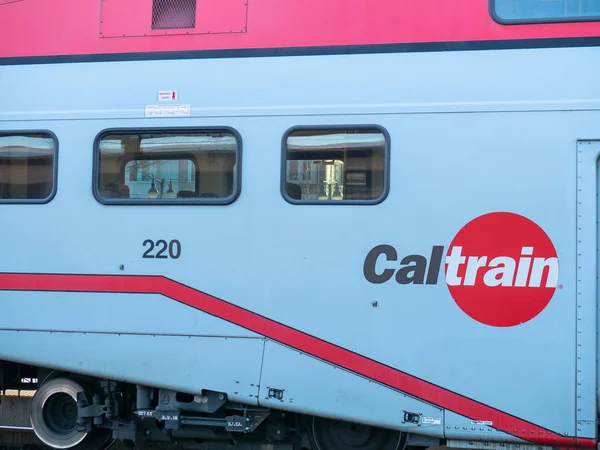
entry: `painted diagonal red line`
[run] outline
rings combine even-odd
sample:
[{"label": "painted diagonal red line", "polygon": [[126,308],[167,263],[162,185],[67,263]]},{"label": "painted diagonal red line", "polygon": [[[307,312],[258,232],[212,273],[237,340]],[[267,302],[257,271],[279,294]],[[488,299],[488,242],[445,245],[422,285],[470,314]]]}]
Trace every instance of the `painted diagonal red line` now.
[{"label": "painted diagonal red line", "polygon": [[428,402],[474,420],[492,421],[494,428],[537,444],[564,447],[595,447],[594,439],[580,439],[564,436],[536,425],[400,371],[247,310],[161,276],[77,275],[49,274],[0,274],[0,290],[129,293],[150,293],[163,295],[281,343]]}]

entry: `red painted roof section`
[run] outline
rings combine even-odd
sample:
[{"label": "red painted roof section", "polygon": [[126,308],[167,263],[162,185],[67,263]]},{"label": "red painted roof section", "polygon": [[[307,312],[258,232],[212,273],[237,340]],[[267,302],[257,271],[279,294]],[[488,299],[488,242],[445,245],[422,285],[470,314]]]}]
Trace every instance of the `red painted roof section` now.
[{"label": "red painted roof section", "polygon": [[174,30],[152,30],[152,0],[0,0],[0,57],[102,54],[140,52],[295,47],[427,42],[440,42],[600,36],[600,22],[521,25],[501,25],[492,20],[488,11],[488,0],[209,0],[197,1],[194,28]]}]

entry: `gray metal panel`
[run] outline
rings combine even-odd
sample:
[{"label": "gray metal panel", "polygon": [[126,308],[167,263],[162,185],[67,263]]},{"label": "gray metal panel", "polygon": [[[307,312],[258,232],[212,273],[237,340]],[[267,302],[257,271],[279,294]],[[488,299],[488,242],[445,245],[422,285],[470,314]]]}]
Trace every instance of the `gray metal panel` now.
[{"label": "gray metal panel", "polygon": [[[61,144],[58,196],[44,207],[15,206],[3,207],[1,233],[5,244],[0,262],[0,271],[119,274],[118,265],[125,264],[125,273],[164,275],[465,396],[562,434],[575,435],[576,367],[576,156],[572,145],[578,137],[598,134],[600,91],[596,79],[599,48],[324,57],[89,64],[5,68],[0,75],[0,86],[27,79],[31,89],[5,92],[4,101],[12,108],[2,112],[1,129],[53,128]],[[360,274],[368,249],[383,242],[394,245],[402,255],[427,253],[433,245],[447,245],[466,222],[489,211],[511,211],[525,215],[540,225],[551,237],[559,254],[562,286],[545,310],[531,321],[511,328],[494,328],[476,322],[459,310],[442,281],[434,286],[369,285]],[[97,204],[91,195],[92,141],[99,131],[107,127],[218,126],[233,125],[244,138],[244,184],[240,198],[229,207],[113,208]],[[279,189],[281,135],[293,125],[360,124],[367,122],[383,125],[391,134],[391,191],[386,201],[376,207],[295,207],[282,200]],[[143,119],[143,106],[153,100],[166,79],[180,91],[181,100],[193,104],[193,117],[177,119]],[[168,262],[141,260],[143,238],[180,238],[184,251],[180,259]],[[57,351],[59,363],[72,367],[62,349],[26,349],[29,360],[49,362],[48,351]],[[0,349],[22,347],[32,339],[24,332],[17,341],[14,334],[0,334]],[[125,358],[109,360],[113,372],[134,377],[137,369]],[[141,341],[137,350],[145,360],[157,359],[155,348]],[[25,122],[33,118],[104,118],[99,120]],[[377,84],[365,87],[363,80],[379,67]],[[185,369],[189,353],[181,353],[174,367]],[[21,308],[20,303],[2,299],[4,309]],[[566,83],[574,67],[578,67],[578,82]],[[242,70],[251,85],[233,82]],[[314,409],[328,411],[332,405],[318,401]],[[97,327],[111,329],[110,318],[104,317]],[[166,364],[156,378],[162,381],[171,368]],[[70,96],[64,96],[63,85],[68,85]]]},{"label": "gray metal panel", "polygon": [[[259,399],[260,405],[274,408],[292,410],[308,414],[315,414],[347,421],[362,421],[373,425],[439,437],[443,437],[443,411],[439,408],[364,378],[338,367],[269,340],[266,341]],[[419,423],[404,422],[404,412],[416,413],[420,415]],[[270,388],[283,390],[283,398],[279,400],[268,396]]]},{"label": "gray metal panel", "polygon": [[[179,91],[179,103],[192,105],[191,116],[197,118],[254,116],[417,113],[599,109],[600,99],[597,90],[598,48],[566,48],[386,54],[336,55],[272,58],[248,58],[64,64],[38,66],[4,66],[0,74],[0,86],[14,86],[27,79],[27,89],[10,89],[3,93],[0,121],[60,119],[105,118],[137,119],[144,116],[144,106],[156,104],[157,93],[166,83]],[[577,82],[565,82],[573,79],[572,67],[577,67]],[[161,119],[151,119],[154,126],[165,122]],[[240,73],[245,74],[242,83],[239,77]],[[69,88],[66,96],[64,86]]]},{"label": "gray metal panel", "polygon": [[15,429],[23,429],[32,430],[30,419],[30,405],[31,395],[26,397],[22,397],[14,395],[2,395],[0,398],[0,429],[6,429],[10,428]]},{"label": "gray metal panel", "polygon": [[[391,175],[395,182],[386,201],[376,207],[325,208],[288,205],[278,192],[280,157],[266,157],[265,146],[279,154],[280,137],[293,123],[349,122],[349,117],[227,119],[245,137],[244,193],[229,207],[122,208],[99,205],[90,196],[91,153],[82,151],[101,128],[115,125],[114,121],[81,121],[75,129],[67,122],[52,123],[61,141],[61,156],[77,169],[59,179],[59,194],[50,204],[36,209],[13,205],[1,231],[6,241],[0,271],[119,274],[118,265],[125,262],[125,274],[150,274],[159,273],[296,328],[511,414],[561,433],[575,435],[575,225],[576,163],[572,145],[572,135],[588,135],[600,116],[595,112],[537,113],[442,114],[368,117],[369,121],[386,127],[392,136]],[[564,285],[544,311],[532,321],[513,328],[491,328],[474,321],[457,307],[444,283],[432,286],[369,285],[360,274],[365,255],[372,246],[383,242],[394,245],[402,255],[430,252],[432,245],[447,245],[465,222],[492,209],[520,212],[540,224],[554,241],[561,258],[560,282]],[[184,252],[179,260],[164,262],[142,260],[140,223],[146,236],[181,239]],[[64,214],[76,205],[78,214],[69,216],[69,233],[64,229]],[[524,128],[537,143],[521,142]],[[167,213],[178,219],[168,223],[158,218]],[[206,119],[203,125],[218,125],[222,120]],[[148,126],[147,120],[136,120],[130,126]],[[60,258],[40,257],[39,248],[47,255],[65,255]],[[367,119],[353,116],[352,121],[359,123]],[[379,308],[371,307],[372,300],[379,300]],[[175,119],[173,125],[190,124]],[[300,235],[310,229],[309,239]],[[472,169],[494,167],[494,171]]]},{"label": "gray metal panel", "polygon": [[598,227],[598,195],[600,183],[598,172],[598,158],[600,154],[600,141],[579,141],[577,145],[577,367],[577,408],[576,412],[577,422],[577,436],[581,438],[596,438],[597,402],[597,353],[598,281],[598,239],[600,231]]},{"label": "gray metal panel", "polygon": [[463,440],[446,440],[446,448],[452,449],[471,450],[479,449],[482,450],[555,450],[554,447],[531,444],[515,443],[498,443],[483,441],[476,441],[468,439]]},{"label": "gray metal panel", "polygon": [[[279,154],[280,137],[292,124],[364,122],[365,117],[284,117],[227,119],[245,137],[244,186],[240,199],[226,208],[182,207],[157,208],[109,207],[95,203],[90,192],[91,152],[80,152],[101,128],[115,126],[115,121],[80,121],[74,134],[71,123],[59,121],[52,124],[61,140],[61,155],[76,169],[59,179],[59,195],[49,204],[36,209],[13,205],[1,231],[7,242],[0,271],[122,274],[118,264],[125,263],[125,274],[162,274],[245,308],[344,347],[425,380],[560,433],[575,435],[575,227],[576,165],[572,135],[589,135],[600,117],[597,112],[513,113],[368,116],[369,122],[386,126],[392,137],[391,177],[395,180],[387,200],[376,207],[325,208],[288,205],[279,194],[280,157],[267,157],[266,146]],[[394,245],[402,255],[431,252],[431,245],[447,245],[466,221],[491,210],[519,211],[539,223],[552,238],[561,257],[560,282],[564,285],[544,311],[532,321],[512,328],[490,328],[474,321],[457,307],[443,281],[433,286],[368,285],[361,273],[364,257],[372,246],[384,242]],[[179,260],[165,262],[142,260],[140,225],[146,236],[181,239],[184,252]],[[70,232],[64,232],[64,211],[71,211],[77,205],[78,214],[69,216]],[[226,119],[204,119],[203,125],[218,126]],[[37,249],[44,249],[47,255],[66,255],[60,258],[40,257]],[[525,128],[536,144],[521,141]],[[129,126],[149,126],[143,119],[128,122]],[[168,223],[157,219],[166,214],[178,219]],[[187,120],[174,120],[173,125],[190,124]],[[379,308],[371,307],[372,300],[379,300]]]},{"label": "gray metal panel", "polygon": [[444,435],[447,439],[458,440],[466,439],[471,440],[477,440],[495,442],[501,442],[524,443],[525,441],[517,436],[519,435],[528,434],[528,430],[520,430],[514,429],[510,431],[514,434],[508,434],[493,428],[495,424],[491,421],[475,421],[469,418],[462,416],[451,411],[444,410],[445,424]]},{"label": "gray metal panel", "polygon": [[258,337],[256,333],[216,318],[208,314],[158,294],[128,294],[113,293],[0,291],[0,304],[16,304],[19,308],[4,308],[0,317],[0,329],[14,329],[60,331],[75,331],[117,333],[162,334],[212,336]]},{"label": "gray metal panel", "polygon": [[0,342],[7,343],[0,346],[0,359],[37,364],[56,369],[165,388],[188,393],[200,393],[203,388],[227,393],[230,400],[257,404],[257,399],[264,340],[256,338],[236,338],[102,334],[0,331]]}]

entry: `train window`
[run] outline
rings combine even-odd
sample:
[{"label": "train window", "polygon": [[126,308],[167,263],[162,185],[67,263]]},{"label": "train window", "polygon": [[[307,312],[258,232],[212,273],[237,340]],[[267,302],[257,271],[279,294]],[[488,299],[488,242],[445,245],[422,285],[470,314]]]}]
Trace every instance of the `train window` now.
[{"label": "train window", "polygon": [[600,20],[600,0],[491,0],[490,7],[493,18],[501,23],[519,23],[554,22],[585,21]]},{"label": "train window", "polygon": [[20,132],[10,133],[0,132],[0,203],[48,203],[53,197],[56,190],[56,169],[57,141],[54,135],[48,132]]},{"label": "train window", "polygon": [[239,195],[240,139],[234,131],[228,130],[177,130],[173,131],[161,130],[135,131],[112,130],[103,132],[96,140],[96,165],[94,187],[94,194],[99,202],[107,204],[229,204]]},{"label": "train window", "polygon": [[284,166],[282,170],[282,193],[285,199],[291,203],[306,204],[374,204],[383,201],[388,191],[388,165],[389,139],[383,129],[376,127],[348,128],[303,128],[291,129],[284,137]]}]

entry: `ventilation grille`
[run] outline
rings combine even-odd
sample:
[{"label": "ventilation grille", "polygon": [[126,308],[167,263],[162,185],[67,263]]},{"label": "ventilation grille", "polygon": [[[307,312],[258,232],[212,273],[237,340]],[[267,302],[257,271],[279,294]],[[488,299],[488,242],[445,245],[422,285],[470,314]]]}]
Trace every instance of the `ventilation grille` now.
[{"label": "ventilation grille", "polygon": [[196,24],[196,0],[153,0],[152,9],[152,30],[177,29],[187,29],[194,28]]},{"label": "ventilation grille", "polygon": [[247,33],[248,0],[102,0],[99,28],[101,38],[118,38],[186,35]]}]

